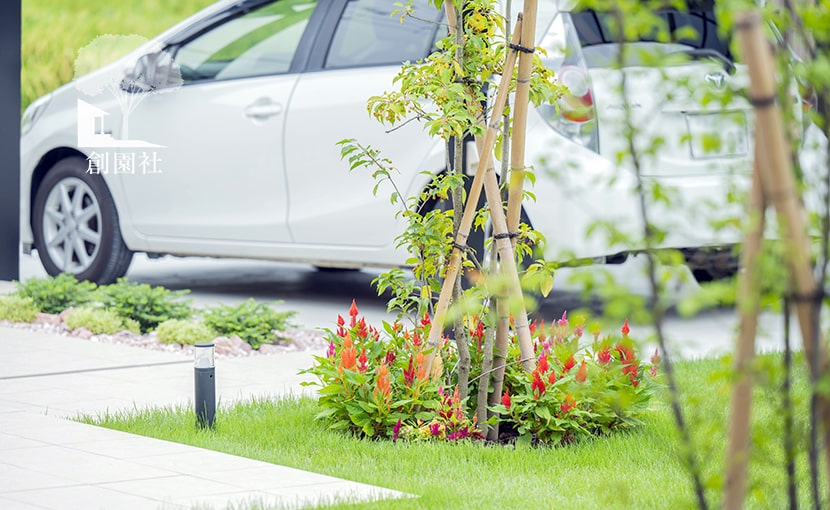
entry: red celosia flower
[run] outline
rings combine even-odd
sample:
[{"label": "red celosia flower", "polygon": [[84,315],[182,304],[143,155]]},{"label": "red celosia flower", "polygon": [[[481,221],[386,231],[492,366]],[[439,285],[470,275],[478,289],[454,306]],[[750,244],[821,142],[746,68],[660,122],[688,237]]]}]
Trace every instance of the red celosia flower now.
[{"label": "red celosia flower", "polygon": [[346,330],[344,329],[345,321],[341,315],[338,315],[337,320],[338,329],[337,330],[337,335],[341,337],[341,338],[346,336]]},{"label": "red celosia flower", "polygon": [[391,350],[388,350],[384,360],[385,365],[392,365],[396,359],[396,355],[394,351],[390,349]]},{"label": "red celosia flower", "polygon": [[620,362],[624,364],[631,364],[635,359],[634,352],[632,348],[622,344],[621,342],[615,346],[615,349],[618,353],[620,357]]},{"label": "red celosia flower", "polygon": [[353,298],[353,301],[349,310],[349,314],[351,318],[350,323],[350,328],[355,326],[357,322],[357,317],[359,313],[359,311],[356,305],[356,302]]},{"label": "red celosia flower", "polygon": [[656,365],[660,363],[661,359],[659,355],[658,348],[655,348],[654,354],[652,355],[650,360],[653,365]]},{"label": "red celosia flower", "polygon": [[563,372],[567,372],[575,366],[575,362],[573,357],[572,355],[568,357],[563,366]]},{"label": "red celosia flower", "polygon": [[539,357],[537,367],[541,374],[545,374],[548,371],[549,367],[547,356],[544,352]]},{"label": "red celosia flower", "polygon": [[427,313],[425,313],[422,318],[420,322],[421,322],[421,325],[425,326],[431,324],[429,314]]},{"label": "red celosia flower", "polygon": [[422,346],[421,345],[421,338],[418,332],[416,331],[417,332],[413,332],[413,339],[412,337],[413,346],[418,347]]},{"label": "red celosia flower", "polygon": [[556,382],[557,378],[554,370],[551,370],[551,371],[548,377],[548,383],[552,385]]},{"label": "red celosia flower", "polygon": [[411,387],[414,382],[415,378],[415,370],[413,362],[413,357],[410,353],[410,355],[407,368],[404,371],[404,382],[407,387]]},{"label": "red celosia flower", "polygon": [[657,348],[655,348],[655,351],[651,358],[652,365],[649,370],[650,375],[653,377],[657,377],[657,372],[658,366],[661,360]]},{"label": "red celosia flower", "polygon": [[538,332],[538,340],[543,343],[544,343],[546,339],[545,330],[545,324],[543,319],[538,327],[539,334]]},{"label": "red celosia flower", "polygon": [[537,328],[537,325],[536,320],[533,320],[528,326],[530,334],[533,335],[535,332]]},{"label": "red celosia flower", "polygon": [[540,373],[538,370],[534,370],[533,374],[533,378],[531,386],[532,390],[535,392],[534,396],[537,400],[543,394],[546,388],[545,383],[542,381]]},{"label": "red celosia flower", "polygon": [[607,365],[610,363],[611,357],[610,349],[606,347],[602,349],[597,352],[597,358],[598,362],[602,365]]},{"label": "red celosia flower", "polygon": [[365,349],[362,349],[360,354],[358,358],[358,371],[362,373],[365,372],[368,367],[368,360]]},{"label": "red celosia flower", "polygon": [[621,329],[621,330],[623,337],[627,337],[629,335],[630,331],[629,322],[628,324],[628,319],[625,319],[625,321]]},{"label": "red celosia flower", "polygon": [[560,406],[562,413],[566,414],[572,409],[576,406],[576,402],[574,398],[570,395],[566,395],[564,402]]},{"label": "red celosia flower", "polygon": [[512,404],[510,397],[507,390],[506,389],[501,399],[501,403],[509,410]]},{"label": "red celosia flower", "polygon": [[361,318],[357,325],[358,325],[358,336],[361,338],[367,338],[368,336],[368,329],[365,320],[365,318]]},{"label": "red celosia flower", "polygon": [[582,360],[582,361],[575,377],[576,381],[581,383],[586,381],[587,375],[587,368],[585,360]]}]

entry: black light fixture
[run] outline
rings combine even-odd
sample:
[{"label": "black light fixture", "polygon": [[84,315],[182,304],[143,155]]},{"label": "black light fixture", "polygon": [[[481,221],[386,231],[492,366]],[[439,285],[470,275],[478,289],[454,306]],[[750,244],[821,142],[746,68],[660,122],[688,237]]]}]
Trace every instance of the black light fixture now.
[{"label": "black light fixture", "polygon": [[207,343],[198,343],[194,345],[195,397],[195,409],[197,420],[197,424],[202,428],[213,428],[215,416],[215,377],[214,344],[211,342]]}]

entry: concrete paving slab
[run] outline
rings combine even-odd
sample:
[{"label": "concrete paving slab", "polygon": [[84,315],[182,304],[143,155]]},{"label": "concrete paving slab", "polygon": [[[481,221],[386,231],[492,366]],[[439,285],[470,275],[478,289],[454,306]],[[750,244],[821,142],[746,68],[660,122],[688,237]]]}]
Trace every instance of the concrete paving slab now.
[{"label": "concrete paving slab", "polygon": [[[398,492],[175,443],[143,437],[63,419],[81,414],[117,413],[153,406],[190,406],[194,386],[192,360],[178,353],[158,352],[0,326],[0,347],[9,361],[0,370],[0,509],[92,509],[225,508],[253,501],[269,507],[288,508],[331,501],[344,501],[402,497]],[[300,382],[306,379],[295,372],[311,364],[312,353],[283,353],[279,355],[217,360],[217,400],[223,405],[253,397],[301,393]]]},{"label": "concrete paving slab", "polygon": [[36,508],[45,508],[57,510],[127,509],[185,509],[189,507],[147,497],[124,493],[103,487],[90,485],[76,485],[77,486],[40,489],[36,491],[26,491],[13,493],[5,495],[9,500],[26,504],[38,505]]}]

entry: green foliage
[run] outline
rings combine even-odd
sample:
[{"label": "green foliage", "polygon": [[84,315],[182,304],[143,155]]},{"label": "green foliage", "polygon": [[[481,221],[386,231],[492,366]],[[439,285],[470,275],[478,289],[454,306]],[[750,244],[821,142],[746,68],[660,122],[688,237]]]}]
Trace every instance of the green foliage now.
[{"label": "green foliage", "polygon": [[39,310],[32,297],[25,297],[17,295],[8,295],[6,296],[0,296],[0,320],[5,320],[13,322],[30,322],[34,321]]},{"label": "green foliage", "polygon": [[32,278],[22,282],[17,282],[16,294],[23,297],[30,297],[43,313],[58,314],[69,308],[87,304],[93,300],[96,284],[86,281],[78,281],[71,273],[63,273],[55,277],[37,278]]},{"label": "green foliage", "polygon": [[297,313],[293,311],[279,312],[266,303],[258,303],[253,299],[249,299],[235,306],[223,305],[212,307],[203,313],[205,324],[218,334],[226,336],[237,335],[256,349],[265,344],[269,344],[279,337],[279,332],[284,330],[290,326],[289,319]]},{"label": "green foliage", "polygon": [[[607,336],[600,338],[600,332],[596,329],[591,349],[580,347],[579,342],[583,333],[583,325],[571,326],[565,314],[563,317],[546,328],[534,326],[537,366],[531,374],[515,366],[507,370],[502,403],[493,409],[499,416],[500,421],[518,434],[518,441],[528,443],[537,442],[554,445],[640,426],[649,408],[649,403],[660,385],[657,380],[659,359],[655,351],[650,366],[643,363],[636,357],[634,341],[629,337],[628,321],[623,325],[621,337]],[[514,338],[513,352],[519,352]]]},{"label": "green foliage", "polygon": [[162,322],[157,329],[157,333],[159,341],[166,344],[192,345],[198,343],[208,342],[217,336],[216,333],[203,323],[189,320],[172,319]]},{"label": "green foliage", "polygon": [[99,288],[97,295],[100,302],[104,308],[110,309],[123,318],[128,318],[137,321],[140,326],[141,332],[148,332],[154,329],[161,323],[170,319],[187,319],[192,315],[192,311],[188,303],[179,299],[189,291],[171,291],[162,287],[153,287],[147,284],[138,284],[130,282],[125,278],[119,278],[116,283]]},{"label": "green foliage", "polygon": [[112,310],[92,307],[80,307],[72,310],[67,316],[65,321],[68,328],[72,330],[83,327],[95,334],[113,334],[124,330],[136,333],[141,333],[139,323],[132,319],[122,317]]}]

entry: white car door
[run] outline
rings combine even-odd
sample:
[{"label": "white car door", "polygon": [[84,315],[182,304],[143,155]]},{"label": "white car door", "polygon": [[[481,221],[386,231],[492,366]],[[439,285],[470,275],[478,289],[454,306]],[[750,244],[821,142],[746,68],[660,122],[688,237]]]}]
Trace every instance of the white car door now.
[{"label": "white car door", "polygon": [[341,160],[338,141],[349,138],[381,150],[384,157],[391,158],[395,167],[401,171],[393,176],[400,192],[406,194],[420,171],[441,169],[420,167],[435,144],[416,122],[392,132],[368,115],[366,107],[368,98],[393,88],[392,80],[403,61],[416,61],[427,56],[432,48],[439,29],[438,20],[442,15],[423,0],[416,2],[419,14],[428,20],[407,19],[402,25],[398,17],[389,15],[396,7],[388,0],[349,0],[341,14],[326,52],[321,52],[317,64],[322,72],[308,72],[302,75],[292,98],[292,105],[285,130],[287,179],[290,192],[289,222],[294,242],[321,245],[376,247],[391,245],[401,228],[395,216],[402,203],[390,204],[391,185],[381,186],[376,197],[371,194],[375,184],[371,169],[360,168],[350,172],[348,162]]},{"label": "white car door", "polygon": [[141,150],[152,157],[152,172],[140,171],[123,183],[134,227],[145,236],[217,241],[291,242],[287,226],[287,193],[282,149],[287,106],[297,81],[297,74],[290,72],[293,58],[315,5],[313,0],[278,0],[232,18],[166,50],[174,57],[174,74],[181,72],[180,86],[171,86],[159,93],[146,94],[128,118],[130,139],[149,142],[160,146]]}]

